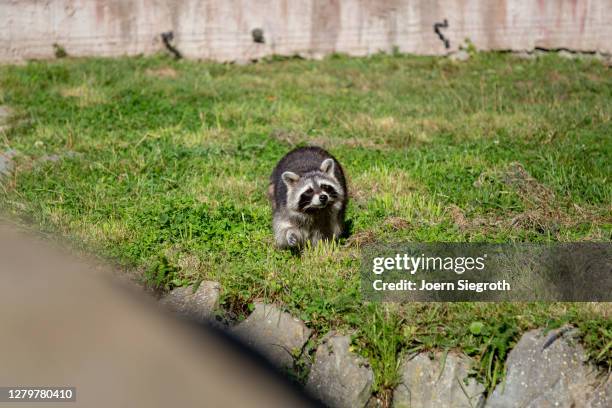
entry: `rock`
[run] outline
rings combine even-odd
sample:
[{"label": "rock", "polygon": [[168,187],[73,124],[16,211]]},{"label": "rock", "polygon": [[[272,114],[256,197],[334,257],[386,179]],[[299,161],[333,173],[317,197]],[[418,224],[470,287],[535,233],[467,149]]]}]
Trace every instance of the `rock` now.
[{"label": "rock", "polygon": [[607,381],[603,382],[600,386],[595,389],[595,391],[591,394],[591,398],[587,405],[588,408],[606,408],[612,406],[612,375],[608,374]]},{"label": "rock", "polygon": [[79,153],[72,151],[68,151],[63,153],[57,154],[42,155],[37,161],[41,163],[49,162],[56,163],[64,159],[71,158],[79,157],[83,156]]},{"label": "rock", "polygon": [[308,57],[306,58],[311,59],[317,61],[321,61],[325,59],[327,56],[328,55],[324,52],[312,52],[308,53]]},{"label": "rock", "polygon": [[449,55],[449,59],[453,61],[466,61],[470,59],[470,55],[467,51],[463,50],[459,50]]},{"label": "rock", "polygon": [[4,105],[0,105],[0,125],[2,125],[6,123],[8,119],[12,114],[13,113],[11,109],[8,107]]},{"label": "rock", "polygon": [[366,360],[350,351],[350,336],[340,336],[332,332],[324,338],[322,343],[317,350],[314,363],[311,369],[306,388],[312,395],[331,407],[364,407],[370,398],[373,379],[373,373]]},{"label": "rock", "polygon": [[479,402],[483,398],[484,386],[472,378],[468,378],[468,372],[471,366],[471,361],[469,357],[452,353],[448,353],[444,361],[443,353],[436,353],[435,358],[431,359],[427,353],[421,353],[412,358],[406,358],[400,368],[403,381],[396,387],[393,397],[393,407],[399,408],[444,407],[460,408],[464,407],[468,408],[478,406]]},{"label": "rock", "polygon": [[41,157],[40,157],[39,161],[42,162],[59,162],[61,159],[63,157],[57,154],[52,154],[50,155],[45,155]]},{"label": "rock", "polygon": [[250,59],[244,58],[240,58],[242,59],[237,59],[233,61],[233,64],[239,66],[244,66],[252,64],[252,62]]},{"label": "rock", "polygon": [[513,53],[513,56],[518,59],[527,60],[533,60],[537,58],[537,56],[535,53],[526,51],[518,51]]},{"label": "rock", "polygon": [[612,55],[610,54],[603,53],[599,52],[595,52],[592,56],[593,60],[597,61],[607,67],[608,67],[612,66]]},{"label": "rock", "polygon": [[545,50],[541,49],[536,49],[532,52],[537,56],[535,57],[541,58],[539,57],[544,57],[549,54],[549,52]]},{"label": "rock", "polygon": [[[556,407],[584,407],[593,391],[593,384],[595,380],[594,369],[586,364],[587,357],[581,345],[577,344],[574,331],[564,330],[560,332],[544,335],[543,330],[533,330],[524,334],[520,340],[508,356],[505,383],[498,384],[486,404],[487,408],[531,407],[535,408]],[[555,340],[555,334],[560,336]]]},{"label": "rock", "polygon": [[296,318],[272,305],[256,303],[253,313],[244,321],[236,326],[232,332],[245,343],[257,350],[279,368],[284,369],[293,368],[294,356],[301,354],[302,349],[310,337],[311,332],[302,321]]},{"label": "rock", "polygon": [[8,127],[9,129],[8,120],[13,113],[11,109],[8,107],[4,105],[0,105],[0,132],[2,132],[8,129]]},{"label": "rock", "polygon": [[604,66],[608,67],[612,66],[612,55],[610,54],[606,54],[598,52],[594,55],[595,59],[601,62]]},{"label": "rock", "polygon": [[207,321],[212,319],[214,311],[218,304],[220,290],[220,286],[217,282],[209,281],[203,281],[194,293],[194,286],[179,287],[172,290],[160,300],[161,305],[168,308],[173,311],[185,316],[193,318],[199,321]]},{"label": "rock", "polygon": [[567,59],[574,59],[578,58],[578,55],[575,53],[565,50],[559,50],[557,54],[559,57]]},{"label": "rock", "polygon": [[366,402],[365,408],[383,408],[387,406],[382,398],[376,397],[378,396],[372,395],[374,396],[371,396],[367,403]]},{"label": "rock", "polygon": [[14,166],[13,158],[17,155],[17,151],[13,149],[9,149],[3,152],[0,152],[0,177],[9,174],[12,170]]}]

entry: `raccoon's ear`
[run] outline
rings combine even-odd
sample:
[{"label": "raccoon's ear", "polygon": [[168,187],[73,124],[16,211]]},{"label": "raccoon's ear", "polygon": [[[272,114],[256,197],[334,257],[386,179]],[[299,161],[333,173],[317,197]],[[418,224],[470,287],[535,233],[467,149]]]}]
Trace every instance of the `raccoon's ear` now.
[{"label": "raccoon's ear", "polygon": [[320,167],[320,170],[325,173],[331,176],[335,175],[334,174],[334,170],[335,166],[334,161],[332,158],[326,158],[322,163]]},{"label": "raccoon's ear", "polygon": [[287,186],[292,186],[300,179],[299,175],[290,171],[286,171],[282,173],[281,177],[284,182]]}]

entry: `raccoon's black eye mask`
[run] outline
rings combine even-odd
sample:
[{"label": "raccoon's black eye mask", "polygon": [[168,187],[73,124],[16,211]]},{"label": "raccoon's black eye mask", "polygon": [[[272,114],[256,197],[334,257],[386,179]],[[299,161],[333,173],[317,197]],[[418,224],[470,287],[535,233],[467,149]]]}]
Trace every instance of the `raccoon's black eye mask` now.
[{"label": "raccoon's black eye mask", "polygon": [[311,188],[309,188],[300,195],[300,198],[298,203],[298,207],[299,209],[303,209],[308,206],[311,202],[314,194],[314,190]]},{"label": "raccoon's black eye mask", "polygon": [[336,198],[338,197],[338,193],[334,187],[330,185],[326,184],[321,184],[321,189],[327,193],[331,198]]}]

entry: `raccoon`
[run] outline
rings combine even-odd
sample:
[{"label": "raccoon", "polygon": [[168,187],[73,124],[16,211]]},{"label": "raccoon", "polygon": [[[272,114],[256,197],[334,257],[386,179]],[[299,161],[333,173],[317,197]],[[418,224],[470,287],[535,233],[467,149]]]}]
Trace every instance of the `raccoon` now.
[{"label": "raccoon", "polygon": [[271,176],[268,194],[273,209],[273,228],[276,244],[280,248],[291,248],[302,247],[308,242],[315,244],[320,240],[330,240],[341,236],[344,226],[344,218],[348,195],[344,174],[341,166],[335,158],[321,147],[300,147],[285,155],[276,166]]}]

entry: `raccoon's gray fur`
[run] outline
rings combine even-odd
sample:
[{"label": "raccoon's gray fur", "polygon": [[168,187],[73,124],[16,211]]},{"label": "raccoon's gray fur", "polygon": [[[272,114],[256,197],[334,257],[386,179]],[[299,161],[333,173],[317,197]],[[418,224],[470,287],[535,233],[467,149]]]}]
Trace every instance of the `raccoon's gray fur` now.
[{"label": "raccoon's gray fur", "polygon": [[344,173],[338,161],[324,149],[317,147],[302,147],[289,152],[279,162],[272,173],[268,193],[273,211],[273,229],[276,243],[279,248],[300,247],[309,242],[313,244],[320,240],[329,240],[340,237],[344,227],[344,217],[348,196]]}]

